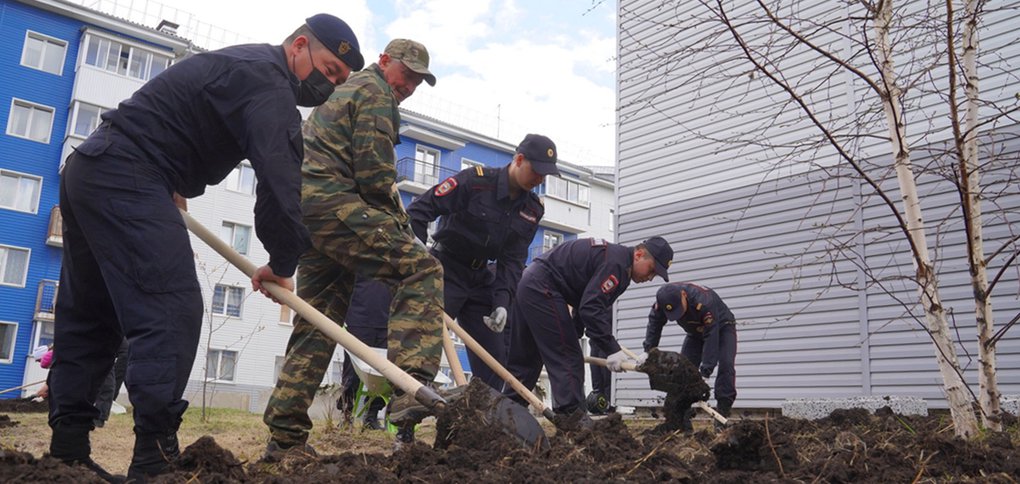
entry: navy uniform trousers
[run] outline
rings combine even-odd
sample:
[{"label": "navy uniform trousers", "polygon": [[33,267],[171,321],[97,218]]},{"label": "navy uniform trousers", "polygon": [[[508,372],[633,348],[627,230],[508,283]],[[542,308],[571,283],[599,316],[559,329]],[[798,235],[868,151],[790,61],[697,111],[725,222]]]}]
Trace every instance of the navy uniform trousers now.
[{"label": "navy uniform trousers", "polygon": [[95,158],[76,153],[69,157],[63,172],[60,190],[60,205],[63,217],[63,261],[56,310],[53,365],[49,374],[50,395],[50,425],[89,426],[100,415],[93,403],[113,364],[123,337],[127,337],[129,350],[125,381],[134,412],[136,434],[175,432],[188,405],[182,398],[194,361],[202,325],[203,305],[188,233],[172,197],[168,182],[148,164],[105,154]]},{"label": "navy uniform trousers", "polygon": [[[719,335],[718,366],[715,376],[714,388],[716,401],[727,408],[732,405],[738,395],[735,384],[736,375],[735,366],[735,359],[737,352],[737,336],[736,325],[733,321],[722,322]],[[687,333],[680,353],[696,366],[701,364],[704,346],[704,338],[696,333]]]},{"label": "navy uniform trousers", "polygon": [[[510,373],[518,377],[526,388],[533,389],[539,378],[544,363],[552,389],[553,410],[557,413],[569,413],[584,406],[583,386],[585,377],[583,355],[579,341],[580,335],[573,322],[567,302],[550,281],[547,271],[540,263],[524,272],[510,314],[511,340],[507,366]],[[524,405],[528,404],[507,385],[503,389],[503,394]]]},{"label": "navy uniform trousers", "polygon": [[[442,263],[444,270],[444,310],[452,319],[456,319],[459,325],[501,364],[505,364],[507,355],[506,327],[502,333],[495,333],[484,324],[483,317],[489,316],[492,310],[493,298],[492,292],[496,274],[483,263],[477,268],[472,268],[454,259],[448,253],[434,249],[430,252]],[[467,353],[473,379],[479,379],[498,391],[502,388],[503,380],[485,364],[482,359],[469,350]]]}]

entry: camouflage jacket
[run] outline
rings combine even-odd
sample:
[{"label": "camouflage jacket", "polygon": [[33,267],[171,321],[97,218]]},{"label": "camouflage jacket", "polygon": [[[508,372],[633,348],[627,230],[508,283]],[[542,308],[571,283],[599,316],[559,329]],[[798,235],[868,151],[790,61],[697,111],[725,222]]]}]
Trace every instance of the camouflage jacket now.
[{"label": "camouflage jacket", "polygon": [[327,213],[336,213],[339,219],[354,230],[373,228],[394,223],[405,228],[408,223],[408,217],[396,188],[395,145],[399,143],[398,129],[400,121],[396,100],[378,65],[373,64],[364,70],[354,74],[343,84],[339,85],[326,103],[314,109],[303,128],[305,158],[302,168],[302,210],[305,216],[317,217]]}]

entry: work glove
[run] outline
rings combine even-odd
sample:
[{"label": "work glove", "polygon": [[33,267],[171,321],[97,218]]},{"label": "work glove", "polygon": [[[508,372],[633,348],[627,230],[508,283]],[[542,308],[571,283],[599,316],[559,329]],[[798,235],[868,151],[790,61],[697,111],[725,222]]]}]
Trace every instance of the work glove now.
[{"label": "work glove", "polygon": [[490,328],[493,332],[500,333],[503,331],[506,325],[507,317],[507,310],[503,307],[495,307],[490,316],[483,316],[483,323]]},{"label": "work glove", "polygon": [[699,368],[700,374],[706,379],[710,378],[714,370],[714,367],[706,365],[701,365]]},{"label": "work glove", "polygon": [[638,356],[636,360],[636,363],[638,367],[639,367],[645,363],[649,355],[645,352],[641,352]]},{"label": "work glove", "polygon": [[622,365],[629,358],[622,350],[610,355],[607,359],[607,368],[614,372],[620,372],[624,371]]}]

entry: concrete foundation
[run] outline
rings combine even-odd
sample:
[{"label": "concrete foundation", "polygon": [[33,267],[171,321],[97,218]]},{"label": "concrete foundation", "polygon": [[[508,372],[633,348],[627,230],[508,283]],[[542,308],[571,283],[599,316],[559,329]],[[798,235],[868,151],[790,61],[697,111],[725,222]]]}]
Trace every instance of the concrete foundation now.
[{"label": "concrete foundation", "polygon": [[839,409],[847,409],[862,408],[873,412],[884,407],[890,407],[894,413],[905,415],[928,415],[927,402],[919,397],[897,396],[863,396],[856,397],[825,399],[787,399],[781,406],[782,416],[814,420],[829,416],[832,411]]}]

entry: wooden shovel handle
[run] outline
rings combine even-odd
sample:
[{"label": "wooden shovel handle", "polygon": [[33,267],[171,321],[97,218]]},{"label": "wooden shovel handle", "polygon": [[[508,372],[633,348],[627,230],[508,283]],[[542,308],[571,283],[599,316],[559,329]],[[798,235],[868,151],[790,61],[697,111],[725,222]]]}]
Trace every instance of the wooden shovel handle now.
[{"label": "wooden shovel handle", "polygon": [[[423,384],[349,333],[337,323],[333,321],[292,292],[272,282],[263,282],[263,286],[278,300],[294,310],[317,329],[338,343],[347,351],[365,362],[402,390],[415,395],[416,400],[431,408],[447,402],[433,390]],[[186,212],[181,210],[182,216],[189,230],[245,274],[250,277],[255,273],[257,267],[197,221]]]},{"label": "wooden shovel handle", "polygon": [[443,345],[454,381],[457,386],[462,386],[467,385],[467,381],[453,342],[449,334],[448,327],[444,318],[443,331]]},{"label": "wooden shovel handle", "polygon": [[507,383],[523,398],[544,416],[551,420],[554,416],[552,410],[545,407],[542,401],[533,393],[528,389],[502,365],[472,337],[457,323],[444,313],[445,324],[456,333],[459,338],[464,341],[465,345],[481,359],[500,377]]}]

